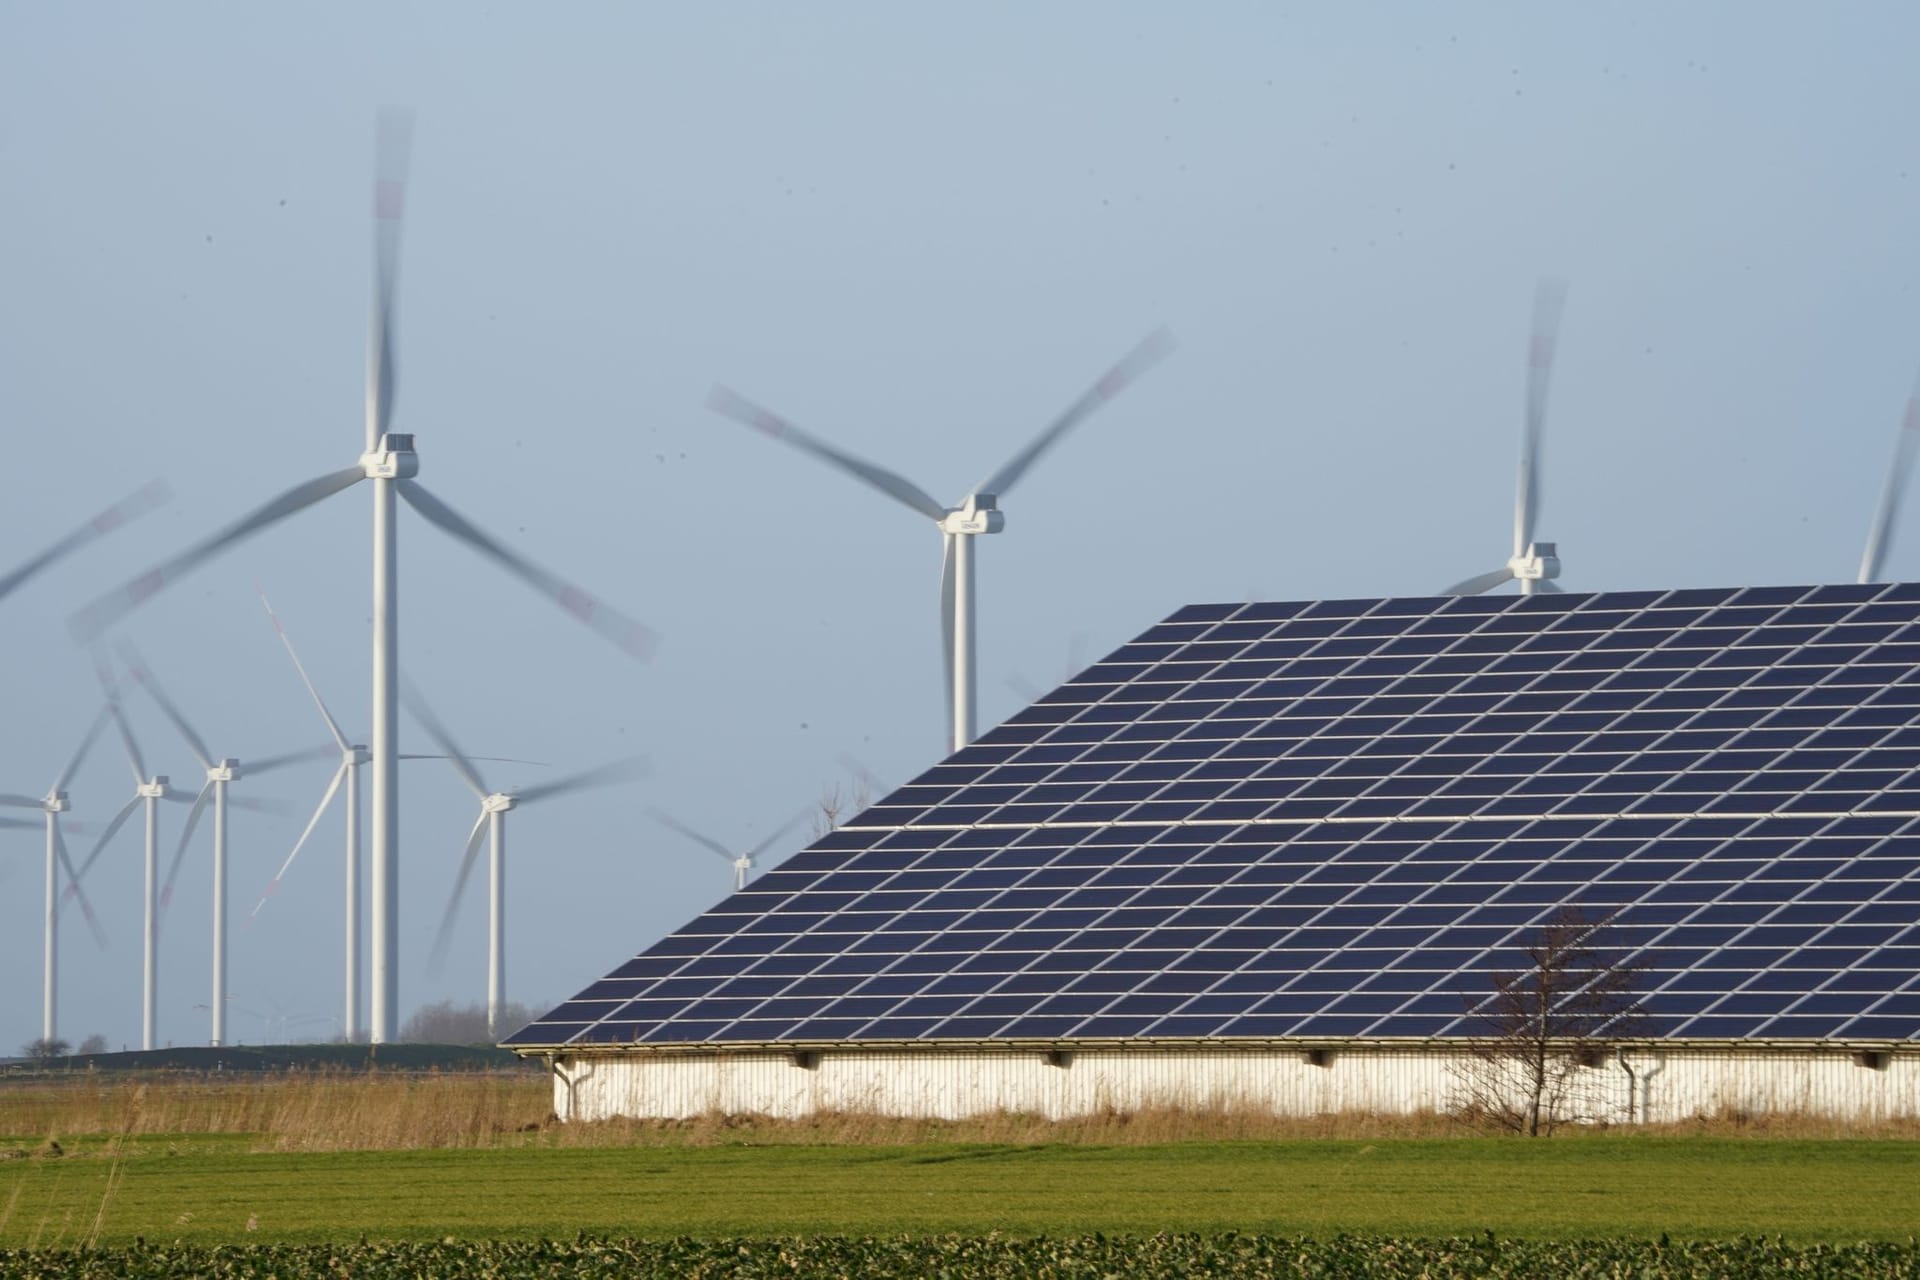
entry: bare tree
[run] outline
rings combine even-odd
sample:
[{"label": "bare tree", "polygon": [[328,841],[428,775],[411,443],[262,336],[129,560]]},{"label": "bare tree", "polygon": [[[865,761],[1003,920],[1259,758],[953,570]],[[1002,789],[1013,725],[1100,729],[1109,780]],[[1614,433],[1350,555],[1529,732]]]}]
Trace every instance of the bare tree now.
[{"label": "bare tree", "polygon": [[44,1062],[67,1057],[70,1051],[70,1044],[63,1038],[37,1038],[23,1046],[23,1056],[38,1062]]},{"label": "bare tree", "polygon": [[1607,1041],[1627,1032],[1644,1014],[1635,994],[1639,968],[1606,951],[1605,931],[1611,918],[1592,918],[1575,906],[1560,908],[1525,947],[1526,968],[1492,973],[1490,993],[1466,996],[1467,1016],[1477,1031],[1458,1073],[1464,1111],[1502,1128],[1532,1136],[1551,1134],[1560,1123],[1593,1118],[1582,1073],[1605,1065]]},{"label": "bare tree", "polygon": [[108,1042],[103,1034],[95,1033],[87,1036],[79,1044],[75,1051],[76,1056],[90,1056],[104,1054],[109,1052]]},{"label": "bare tree", "polygon": [[[487,1009],[483,1002],[459,1006],[447,1000],[418,1007],[401,1027],[399,1040],[408,1043],[453,1044],[491,1044],[493,1040],[488,1031]],[[516,1030],[532,1020],[536,1012],[523,1003],[509,1001],[501,1008],[501,1026]]]},{"label": "bare tree", "polygon": [[813,820],[813,834],[816,839],[838,829],[843,817],[857,815],[872,803],[872,785],[870,776],[861,771],[856,773],[850,786],[837,782],[823,785]]},{"label": "bare tree", "polygon": [[842,812],[846,810],[847,802],[840,783],[824,784],[817,805],[817,811],[813,821],[813,833],[816,839],[838,828]]}]

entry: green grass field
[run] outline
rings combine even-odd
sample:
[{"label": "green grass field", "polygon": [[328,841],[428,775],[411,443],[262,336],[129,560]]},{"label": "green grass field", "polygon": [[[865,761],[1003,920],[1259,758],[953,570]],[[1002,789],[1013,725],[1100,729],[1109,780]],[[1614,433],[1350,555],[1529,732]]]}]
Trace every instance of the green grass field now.
[{"label": "green grass field", "polygon": [[1548,1141],[1501,1139],[1177,1143],[1139,1146],[1047,1145],[537,1147],[284,1154],[256,1151],[244,1135],[126,1140],[84,1139],[61,1155],[0,1162],[0,1248],[31,1248],[169,1240],[194,1243],[392,1239],[569,1237],[579,1231],[644,1237],[898,1234],[1248,1232],[1328,1237],[1338,1233],[1430,1237],[1480,1233],[1555,1240],[1626,1236],[1701,1239],[1774,1234],[1798,1241],[1907,1240],[1920,1222],[1920,1142],[1579,1136]]}]

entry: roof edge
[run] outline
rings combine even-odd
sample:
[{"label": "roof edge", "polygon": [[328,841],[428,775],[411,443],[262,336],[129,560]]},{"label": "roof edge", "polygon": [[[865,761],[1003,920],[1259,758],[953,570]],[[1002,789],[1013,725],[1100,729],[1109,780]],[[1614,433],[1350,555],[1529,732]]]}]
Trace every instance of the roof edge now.
[{"label": "roof edge", "polygon": [[[1042,1054],[1063,1052],[1106,1053],[1299,1053],[1340,1050],[1385,1052],[1456,1051],[1490,1047],[1500,1042],[1481,1037],[1357,1037],[1205,1038],[1145,1037],[1135,1038],[844,1040],[558,1044],[501,1044],[523,1058],[587,1057],[712,1058],[828,1053],[851,1055],[948,1052],[990,1055]],[[1677,1051],[1846,1053],[1875,1052],[1920,1054],[1920,1041],[1880,1039],[1717,1038],[1597,1037],[1585,1040],[1556,1042],[1557,1049],[1650,1052]]]}]

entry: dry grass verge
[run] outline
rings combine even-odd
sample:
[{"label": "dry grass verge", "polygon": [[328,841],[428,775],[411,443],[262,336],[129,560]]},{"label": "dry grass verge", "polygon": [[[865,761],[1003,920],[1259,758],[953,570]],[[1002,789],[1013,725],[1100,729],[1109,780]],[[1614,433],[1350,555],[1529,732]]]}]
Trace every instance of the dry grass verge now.
[{"label": "dry grass verge", "polygon": [[[55,1140],[168,1138],[225,1135],[248,1140],[255,1151],[407,1150],[518,1147],[598,1147],[838,1144],[894,1146],[931,1143],[1141,1145],[1180,1141],[1451,1138],[1483,1132],[1456,1117],[1427,1112],[1402,1115],[1339,1113],[1310,1117],[1277,1117],[1249,1109],[1169,1109],[1100,1113],[1053,1121],[1029,1114],[997,1113],[961,1120],[914,1119],[867,1114],[829,1113],[802,1120],[714,1113],[683,1120],[618,1120],[560,1125],[551,1117],[552,1089],[546,1079],[518,1074],[420,1074],[302,1071],[264,1077],[226,1078],[188,1075],[132,1081],[105,1076],[0,1083],[0,1159],[41,1157]],[[1810,1115],[1725,1115],[1633,1129],[1635,1133],[1670,1137],[1855,1138],[1920,1139],[1920,1117],[1863,1124]],[[1574,1140],[1598,1127],[1565,1130]]]},{"label": "dry grass verge", "polygon": [[113,1134],[135,1137],[202,1135],[253,1135],[263,1150],[386,1150],[488,1147],[541,1130],[550,1116],[551,1089],[544,1079],[522,1075],[452,1075],[380,1073],[292,1072],[280,1075],[224,1078],[193,1076],[128,1081],[105,1077],[0,1085],[0,1133],[16,1140],[47,1135],[67,1137]]}]

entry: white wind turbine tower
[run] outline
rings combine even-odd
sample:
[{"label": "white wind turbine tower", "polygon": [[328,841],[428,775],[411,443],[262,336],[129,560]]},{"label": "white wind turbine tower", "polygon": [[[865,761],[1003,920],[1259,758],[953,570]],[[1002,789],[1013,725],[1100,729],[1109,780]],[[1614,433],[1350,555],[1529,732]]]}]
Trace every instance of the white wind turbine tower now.
[{"label": "white wind turbine tower", "polygon": [[976,646],[973,538],[1002,530],[1005,522],[997,503],[1044,453],[1072,428],[1172,351],[1172,339],[1163,329],[1146,338],[1009,461],[950,509],[904,477],[830,445],[725,387],[716,386],[708,399],[712,409],[802,450],[851,475],[935,522],[943,536],[941,603],[951,750],[958,751],[973,740],[976,721]]},{"label": "white wind turbine tower", "polygon": [[[149,693],[204,770],[206,779],[193,801],[160,892],[159,908],[163,913],[170,904],[173,888],[197,825],[211,797],[213,814],[212,865],[212,977],[210,1045],[220,1046],[226,1043],[228,913],[227,908],[228,864],[228,808],[268,808],[246,798],[230,796],[229,786],[243,777],[242,761],[232,757],[214,758],[201,735],[197,733],[142,660],[129,651],[124,654],[131,675]],[[322,757],[328,750],[324,747],[274,755],[245,763],[244,776],[255,776]]]},{"label": "white wind turbine tower", "polygon": [[453,923],[484,834],[489,846],[489,927],[487,1009],[489,1035],[497,1040],[502,1034],[500,1019],[505,1000],[506,907],[505,814],[517,806],[580,790],[617,784],[642,776],[647,771],[644,761],[633,757],[513,792],[491,790],[483,781],[471,757],[463,753],[417,691],[406,690],[409,708],[480,802],[480,812],[468,837],[449,902],[436,933],[430,963],[437,971],[446,953]]},{"label": "white wind turbine tower", "polygon": [[1880,581],[1887,550],[1896,529],[1900,509],[1916,446],[1920,441],[1920,382],[1915,388],[1908,401],[1884,488],[1870,528],[1869,536],[1856,580],[1862,584]]},{"label": "white wind turbine tower", "polygon": [[57,985],[58,917],[62,899],[58,879],[63,867],[67,878],[66,894],[76,896],[96,938],[104,947],[105,941],[91,904],[80,888],[78,878],[63,837],[60,816],[71,808],[66,788],[108,721],[109,711],[103,708],[45,796],[37,798],[16,794],[0,794],[0,806],[37,809],[43,812],[43,822],[5,817],[0,819],[0,827],[25,828],[45,825],[45,888],[44,899],[43,1014],[42,1039],[49,1042],[57,1039]]},{"label": "white wind turbine tower", "polygon": [[90,853],[70,879],[75,889],[139,805],[145,807],[142,1049],[156,1048],[158,891],[158,803],[163,800],[187,804],[187,797],[171,788],[167,775],[149,774],[119,700],[119,695],[109,673],[102,667],[101,678],[108,696],[108,711],[118,730],[136,781],[134,794],[102,831]]},{"label": "white wind turbine tower", "polygon": [[365,450],[353,465],[296,486],[79,611],[69,622],[77,640],[89,642],[144,601],[229,548],[305,508],[367,479],[373,487],[372,730],[371,736],[372,884],[371,1038],[376,1044],[393,1040],[398,1027],[398,759],[397,745],[398,591],[396,496],[437,527],[485,556],[629,652],[643,658],[651,654],[655,639],[651,631],[495,540],[417,483],[419,463],[411,435],[391,431],[396,386],[393,327],[402,210],[411,127],[407,114],[387,111],[381,118],[374,206],[375,266],[365,425]]},{"label": "white wind turbine tower", "polygon": [[1535,541],[1535,526],[1540,500],[1540,457],[1543,447],[1543,430],[1560,319],[1566,296],[1565,282],[1546,279],[1537,288],[1532,321],[1525,411],[1516,500],[1513,555],[1504,566],[1448,587],[1442,595],[1475,595],[1517,578],[1522,594],[1557,593],[1563,589],[1555,582],[1561,567],[1555,543]]},{"label": "white wind turbine tower", "polygon": [[733,890],[737,893],[746,887],[761,855],[806,816],[805,812],[794,815],[746,852],[736,855],[728,846],[685,825],[663,811],[651,807],[646,811],[654,820],[713,853],[730,864],[733,870]]}]

